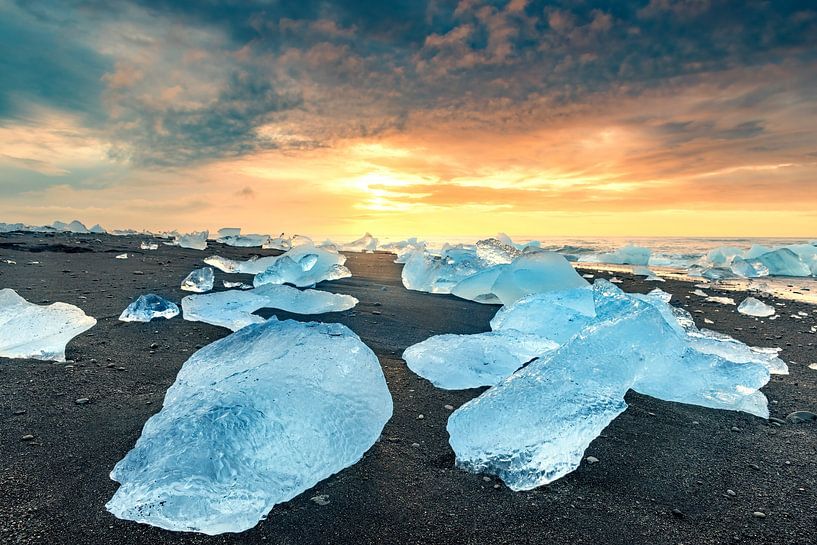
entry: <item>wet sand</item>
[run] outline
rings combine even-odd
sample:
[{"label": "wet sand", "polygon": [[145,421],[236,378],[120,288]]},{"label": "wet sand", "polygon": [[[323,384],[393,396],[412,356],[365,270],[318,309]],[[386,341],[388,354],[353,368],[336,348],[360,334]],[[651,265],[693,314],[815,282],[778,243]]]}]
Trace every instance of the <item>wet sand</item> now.
[{"label": "wet sand", "polygon": [[[379,440],[361,461],[270,512],[269,517],[247,532],[214,536],[170,532],[112,517],[103,507],[118,486],[107,474],[137,440],[144,422],[161,407],[162,399],[184,361],[198,348],[230,333],[225,329],[175,318],[143,324],[118,322],[119,313],[138,295],[152,292],[180,302],[179,282],[209,254],[237,257],[277,253],[212,244],[205,252],[160,245],[157,251],[139,251],[140,237],[0,234],[0,288],[10,287],[34,303],[61,301],[77,305],[99,320],[97,325],[68,344],[68,363],[0,359],[0,543],[85,544],[217,544],[522,543],[689,544],[730,543],[817,544],[817,424],[774,423],[745,414],[671,403],[631,393],[627,397],[628,407],[585,452],[600,459],[551,484],[529,492],[512,492],[499,482],[456,469],[445,429],[450,410],[477,396],[481,390],[443,391],[408,371],[400,356],[405,347],[436,334],[484,332],[498,307],[404,289],[392,254],[347,254],[354,277],[318,286],[357,297],[361,303],[351,311],[306,317],[268,310],[261,314],[301,320],[337,321],[351,327],[379,357],[394,400],[394,415]],[[624,290],[645,292],[657,286],[674,294],[673,301],[692,311],[697,323],[757,346],[780,346],[791,375],[773,377],[765,389],[772,416],[781,419],[796,409],[817,412],[817,372],[806,367],[817,360],[814,305],[785,301],[778,320],[758,320],[691,294],[694,285],[685,282],[647,283],[618,272]],[[251,276],[216,273],[217,290],[222,279],[250,281]],[[318,506],[310,497],[325,493],[331,503]],[[745,293],[706,291],[742,300]],[[117,261],[114,256],[125,251],[131,258]],[[75,404],[78,398],[90,398],[89,404]],[[608,278],[602,271],[582,271]],[[790,318],[802,310],[807,318]]]}]

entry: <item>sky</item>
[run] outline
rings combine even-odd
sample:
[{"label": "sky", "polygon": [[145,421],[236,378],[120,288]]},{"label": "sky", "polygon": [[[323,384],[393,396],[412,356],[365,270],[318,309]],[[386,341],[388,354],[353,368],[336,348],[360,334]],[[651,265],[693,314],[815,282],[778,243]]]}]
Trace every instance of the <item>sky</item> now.
[{"label": "sky", "polygon": [[0,0],[0,221],[40,224],[77,219],[111,228],[198,230],[237,225],[246,232],[324,235],[481,236],[501,231],[520,236],[817,236],[817,3],[812,1],[622,0],[535,1],[435,0],[354,1],[270,0],[173,2],[169,0]]}]

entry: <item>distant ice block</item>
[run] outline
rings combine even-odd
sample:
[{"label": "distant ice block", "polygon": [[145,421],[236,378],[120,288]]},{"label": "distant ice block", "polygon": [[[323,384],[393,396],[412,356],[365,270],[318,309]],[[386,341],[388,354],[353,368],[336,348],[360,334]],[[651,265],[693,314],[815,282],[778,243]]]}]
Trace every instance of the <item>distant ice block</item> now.
[{"label": "distant ice block", "polygon": [[726,305],[734,305],[736,304],[733,298],[729,297],[721,296],[709,296],[705,299],[708,301]]},{"label": "distant ice block", "polygon": [[709,280],[728,280],[738,278],[738,276],[729,269],[719,268],[710,268],[703,270],[699,275]]},{"label": "distant ice block", "polygon": [[251,324],[264,322],[264,318],[252,313],[266,306],[268,300],[264,296],[253,293],[253,290],[242,291],[238,290],[230,290],[198,295],[190,295],[183,298],[182,302],[183,320],[203,322],[236,331]]},{"label": "distant ice block", "polygon": [[490,291],[506,306],[530,294],[589,286],[588,282],[580,276],[565,258],[558,253],[546,251],[534,251],[518,256],[499,273]]},{"label": "distant ice block", "polygon": [[262,246],[263,249],[269,249],[286,251],[292,248],[291,239],[288,237],[286,237],[283,232],[280,236],[276,237],[272,237],[264,244]]},{"label": "distant ice block", "polygon": [[708,252],[706,258],[707,263],[714,267],[728,267],[734,258],[743,254],[743,249],[738,247],[730,246],[723,246],[712,249]]},{"label": "distant ice block", "polygon": [[559,344],[541,337],[512,330],[500,332],[496,331],[471,335],[459,335],[449,334],[434,336],[405,350],[402,357],[413,372],[432,382],[435,386],[445,389],[463,389],[495,385],[530,360],[543,355],[557,348]]},{"label": "distant ice block", "polygon": [[[745,411],[763,417],[769,416],[765,398],[759,390],[769,379],[769,370],[760,363],[734,363],[716,355],[700,352],[691,346],[686,335],[675,331],[653,304],[625,294],[608,282],[599,279],[594,286],[596,320],[559,349],[535,360],[477,398],[465,404],[452,414],[447,427],[458,466],[471,471],[498,475],[512,490],[528,490],[555,480],[572,471],[578,466],[588,445],[615,417],[626,409],[624,394],[630,389],[662,399],[717,408]],[[659,297],[651,297],[655,304],[666,305]]]},{"label": "distant ice block", "polygon": [[210,267],[205,267],[193,270],[181,283],[181,290],[201,293],[209,291],[213,288],[214,282],[214,270]]},{"label": "distant ice block", "polygon": [[649,264],[651,253],[651,249],[629,244],[611,253],[604,253],[597,256],[599,262],[603,263],[632,265],[641,266],[645,266]]},{"label": "distant ice block", "polygon": [[731,271],[738,276],[746,278],[756,278],[768,276],[770,272],[767,266],[757,259],[745,259],[737,256],[732,262],[731,267]]},{"label": "distant ice block", "polygon": [[217,242],[230,246],[237,247],[262,247],[270,241],[270,236],[262,234],[249,234],[241,235],[241,228],[221,228],[218,232]]},{"label": "distant ice block", "polygon": [[251,529],[277,504],[292,499],[333,474],[356,463],[377,440],[393,411],[392,400],[377,357],[350,329],[340,325],[271,320],[246,327],[197,351],[184,365],[166,395],[162,410],[148,420],[136,445],[114,468],[110,477],[122,484],[105,507],[115,516],[176,531],[190,531],[213,535]]},{"label": "distant ice block", "polygon": [[148,322],[155,318],[162,318],[169,319],[179,315],[179,307],[174,303],[156,294],[147,294],[140,296],[123,311],[119,318],[120,321],[135,322]]},{"label": "distant ice block", "polygon": [[664,282],[664,280],[656,275],[653,271],[648,268],[644,266],[635,266],[632,271],[634,275],[639,276],[644,276],[646,281],[651,281]]},{"label": "distant ice block", "polygon": [[101,226],[101,225],[97,223],[97,224],[93,225],[88,231],[90,232],[88,233],[99,234],[103,234],[107,233],[106,229]]},{"label": "distant ice block", "polygon": [[[754,259],[746,260],[740,260],[737,271],[733,265],[733,271],[738,272],[739,269],[741,275],[750,278],[757,276],[765,276],[764,271],[769,275],[778,276],[806,277],[812,274],[811,267],[801,260],[799,255],[789,248],[782,248],[762,254]],[[752,277],[752,270],[759,271]]]},{"label": "distant ice block", "polygon": [[65,225],[65,230],[73,233],[82,234],[87,234],[90,232],[85,225],[81,222],[77,220],[72,220],[66,227]]},{"label": "distant ice block", "polygon": [[204,231],[194,232],[187,234],[176,236],[173,244],[185,248],[200,250],[205,250],[207,247],[207,239],[210,233],[206,230]]},{"label": "distant ice block", "polygon": [[147,241],[142,241],[140,244],[140,249],[143,250],[150,250],[148,251],[158,250],[158,243],[151,242]]},{"label": "distant ice block", "polygon": [[768,305],[753,297],[748,297],[739,304],[737,309],[739,313],[751,316],[760,317],[766,317],[774,315],[776,311],[772,306]]},{"label": "distant ice block", "polygon": [[120,259],[125,260],[123,259],[128,259],[128,255],[127,253],[123,253],[115,256],[116,259]]},{"label": "distant ice block", "polygon": [[379,241],[367,232],[361,238],[341,246],[343,251],[359,252],[366,252],[370,253],[376,251],[378,242]]},{"label": "distant ice block", "polygon": [[94,326],[97,322],[94,318],[87,315],[78,307],[60,302],[42,306],[30,303],[10,288],[0,289],[0,357],[13,358],[27,358],[41,360],[65,361],[65,348],[67,343],[76,336]]}]

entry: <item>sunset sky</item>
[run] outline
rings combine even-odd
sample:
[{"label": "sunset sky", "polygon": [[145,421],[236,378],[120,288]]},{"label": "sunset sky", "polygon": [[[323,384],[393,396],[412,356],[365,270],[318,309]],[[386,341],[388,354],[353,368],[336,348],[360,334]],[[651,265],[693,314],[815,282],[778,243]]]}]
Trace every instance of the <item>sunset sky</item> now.
[{"label": "sunset sky", "polygon": [[111,228],[196,229],[241,226],[246,232],[400,236],[481,235],[504,231],[517,236],[622,235],[817,236],[817,3],[811,1],[621,0],[599,1],[312,1],[28,0],[0,2],[0,221],[40,224],[77,219]]}]

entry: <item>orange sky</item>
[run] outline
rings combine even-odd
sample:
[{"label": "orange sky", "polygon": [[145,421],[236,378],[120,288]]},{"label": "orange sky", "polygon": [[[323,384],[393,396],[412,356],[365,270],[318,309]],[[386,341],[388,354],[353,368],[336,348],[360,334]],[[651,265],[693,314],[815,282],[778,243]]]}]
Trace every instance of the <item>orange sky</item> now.
[{"label": "orange sky", "polygon": [[[87,82],[99,92],[88,107],[15,92],[14,114],[0,118],[0,221],[44,224],[75,219],[112,228],[199,230],[239,225],[246,232],[357,236],[366,230],[383,237],[434,236],[479,236],[503,231],[516,236],[774,236],[817,237],[817,109],[813,47],[791,39],[756,53],[754,65],[693,51],[696,64],[678,52],[671,71],[659,66],[659,58],[640,59],[640,70],[654,70],[658,76],[626,75],[634,67],[621,63],[611,82],[586,70],[613,49],[629,61],[644,48],[628,50],[631,39],[659,40],[669,18],[681,20],[680,33],[698,12],[670,11],[659,1],[639,11],[570,13],[519,0],[491,6],[462,1],[451,13],[436,14],[447,26],[414,29],[423,39],[363,32],[369,22],[339,13],[335,19],[266,16],[264,25],[254,18],[250,37],[216,23],[198,24],[133,7],[120,17],[100,22],[94,40],[75,43],[99,64]],[[780,27],[816,20],[799,13],[774,14]],[[20,10],[6,13],[7,19],[35,28],[41,21]],[[293,97],[266,89],[265,69],[275,74],[272,89],[297,89]],[[266,33],[292,40],[271,50]],[[715,26],[700,39],[713,41],[723,29]],[[747,24],[730,30],[738,34],[752,30]],[[488,42],[473,50],[482,31]]]}]

